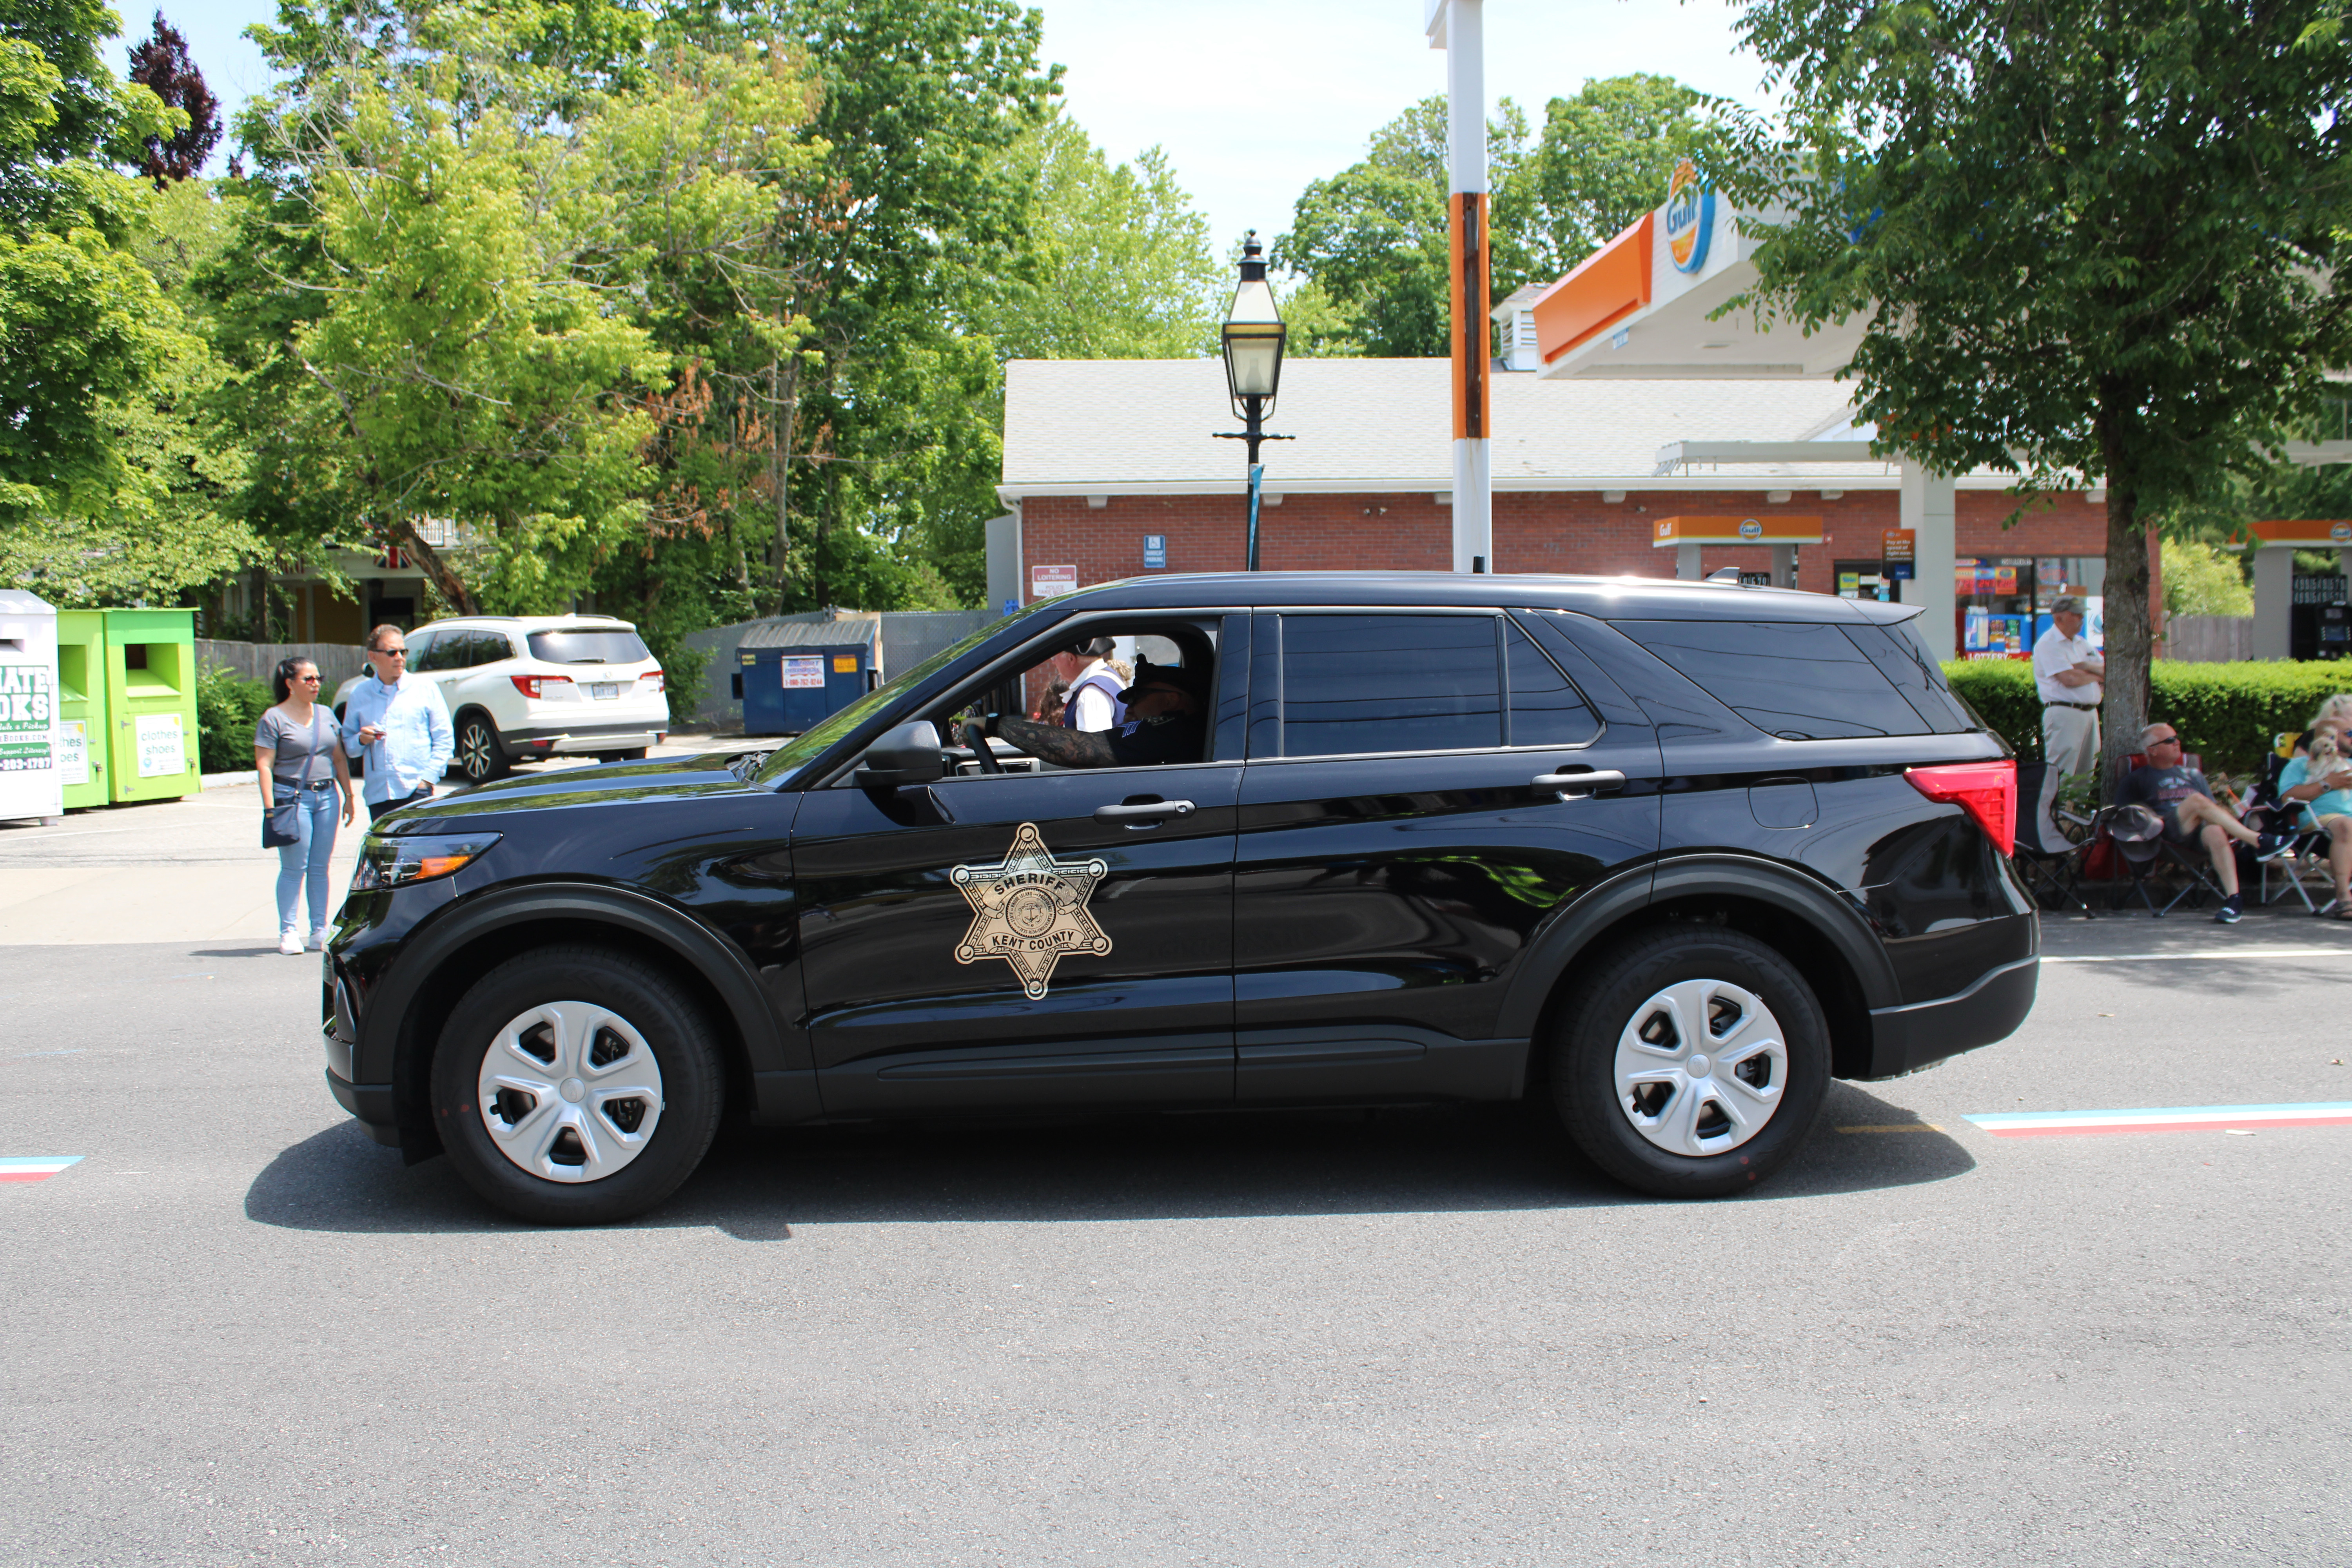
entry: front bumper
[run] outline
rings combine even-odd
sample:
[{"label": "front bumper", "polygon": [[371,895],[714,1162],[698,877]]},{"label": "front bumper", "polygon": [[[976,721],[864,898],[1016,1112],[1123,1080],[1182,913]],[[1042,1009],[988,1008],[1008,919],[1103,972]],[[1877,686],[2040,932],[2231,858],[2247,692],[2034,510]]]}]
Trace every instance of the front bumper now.
[{"label": "front bumper", "polygon": [[348,1082],[331,1068],[324,1072],[332,1097],[355,1119],[376,1142],[398,1148],[402,1142],[394,1108],[394,1092],[391,1085],[363,1085]]},{"label": "front bumper", "polygon": [[1996,967],[1958,994],[1929,1001],[1874,1011],[1871,1015],[1874,1032],[1870,1079],[1895,1078],[1927,1068],[1955,1055],[2001,1040],[2014,1031],[2030,1013],[2037,994],[2039,954]]}]

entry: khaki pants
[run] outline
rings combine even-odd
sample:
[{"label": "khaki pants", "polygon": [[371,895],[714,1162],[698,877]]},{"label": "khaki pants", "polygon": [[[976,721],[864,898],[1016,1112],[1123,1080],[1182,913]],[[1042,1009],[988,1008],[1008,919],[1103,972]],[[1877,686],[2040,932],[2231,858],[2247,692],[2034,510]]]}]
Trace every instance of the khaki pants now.
[{"label": "khaki pants", "polygon": [[2048,705],[2042,709],[2042,722],[2045,758],[2054,773],[2069,776],[2095,770],[2100,752],[2099,715],[2095,710]]}]

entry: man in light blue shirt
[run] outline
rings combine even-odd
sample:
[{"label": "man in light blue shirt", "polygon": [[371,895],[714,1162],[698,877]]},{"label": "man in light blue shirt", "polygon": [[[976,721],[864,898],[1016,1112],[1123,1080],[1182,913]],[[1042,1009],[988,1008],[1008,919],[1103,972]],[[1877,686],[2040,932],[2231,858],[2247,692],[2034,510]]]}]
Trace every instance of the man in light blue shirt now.
[{"label": "man in light blue shirt", "polygon": [[343,729],[346,749],[354,756],[365,754],[364,796],[373,817],[431,797],[454,752],[454,732],[445,698],[435,681],[405,671],[407,650],[402,630],[386,623],[369,634],[367,658],[374,674],[361,680],[346,701]]}]

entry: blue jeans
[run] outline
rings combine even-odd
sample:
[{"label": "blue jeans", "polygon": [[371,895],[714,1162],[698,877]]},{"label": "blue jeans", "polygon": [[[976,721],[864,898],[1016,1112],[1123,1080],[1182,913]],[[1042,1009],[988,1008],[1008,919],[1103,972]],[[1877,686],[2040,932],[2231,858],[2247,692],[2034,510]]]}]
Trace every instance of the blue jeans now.
[{"label": "blue jeans", "polygon": [[281,931],[302,930],[298,921],[300,895],[307,882],[311,930],[325,926],[331,920],[329,863],[335,837],[340,796],[333,784],[299,790],[299,806],[296,814],[298,838],[293,844],[279,847],[280,868],[277,882],[277,896]]}]

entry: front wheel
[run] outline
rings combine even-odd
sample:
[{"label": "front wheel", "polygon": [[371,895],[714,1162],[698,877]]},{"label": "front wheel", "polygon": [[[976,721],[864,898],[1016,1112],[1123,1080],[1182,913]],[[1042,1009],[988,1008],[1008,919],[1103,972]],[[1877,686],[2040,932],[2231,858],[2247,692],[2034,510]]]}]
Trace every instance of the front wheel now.
[{"label": "front wheel", "polygon": [[507,770],[506,759],[495,730],[488,719],[478,713],[466,715],[456,727],[454,763],[458,773],[470,784],[483,784],[497,778]]},{"label": "front wheel", "polygon": [[664,1201],[698,1167],[715,1134],[724,1095],[712,1028],[701,1006],[669,976],[622,952],[570,945],[525,952],[492,970],[460,999],[441,1036],[431,1069],[432,1107],[445,1148],[465,1180],[485,1199],[517,1218],[541,1224],[602,1224],[634,1217]]},{"label": "front wheel", "polygon": [[1668,1198],[1712,1198],[1748,1189],[1786,1162],[1811,1127],[1826,1089],[1831,1061],[1826,1025],[1812,989],[1780,953],[1753,937],[1719,928],[1676,925],[1632,939],[1599,957],[1562,1009],[1552,1043],[1552,1088],[1558,1112],[1579,1147],[1607,1173],[1639,1191]]}]

